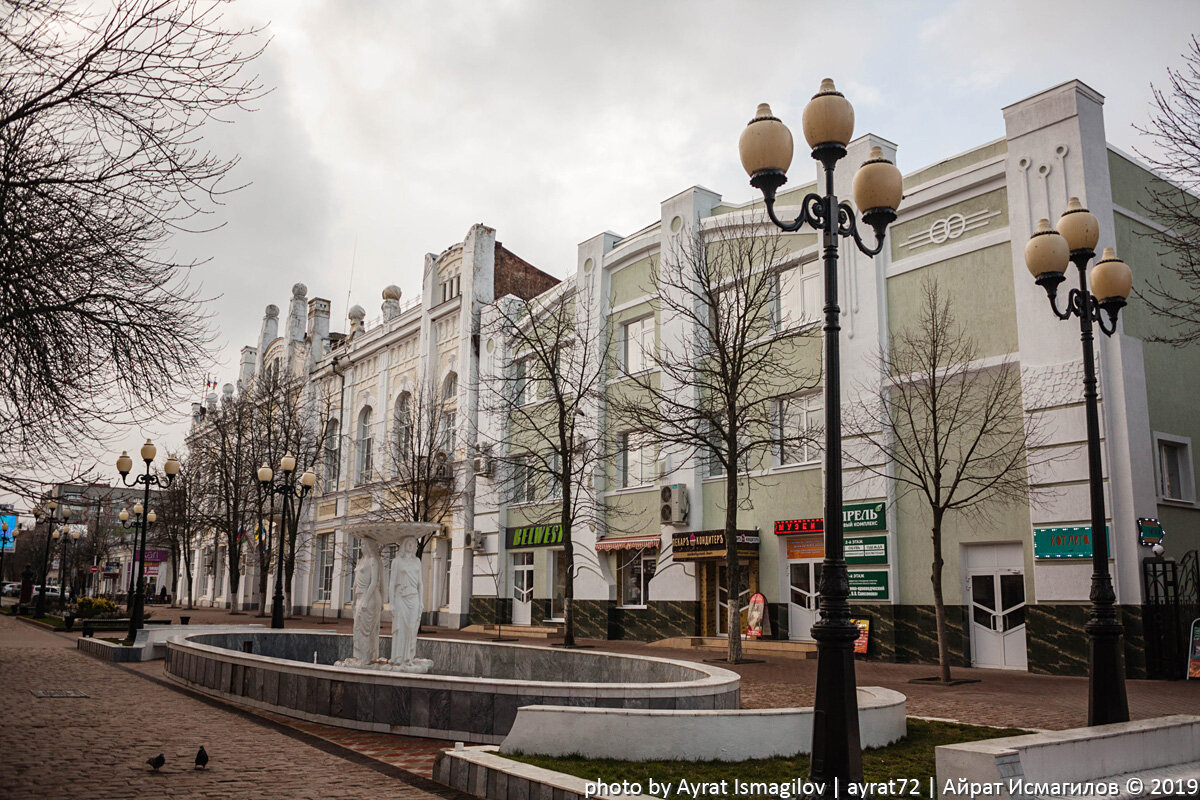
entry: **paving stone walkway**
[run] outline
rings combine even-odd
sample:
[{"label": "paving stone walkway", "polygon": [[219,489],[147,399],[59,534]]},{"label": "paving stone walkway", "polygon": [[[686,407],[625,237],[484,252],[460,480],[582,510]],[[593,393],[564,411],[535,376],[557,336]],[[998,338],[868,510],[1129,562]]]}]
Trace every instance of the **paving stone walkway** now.
[{"label": "paving stone walkway", "polygon": [[[0,617],[0,718],[3,722],[3,742],[0,746],[0,798],[169,798],[265,799],[386,797],[407,800],[462,800],[464,796],[388,764],[346,750],[301,730],[190,696],[118,666],[92,659],[76,651],[73,637],[44,631],[7,617]],[[81,690],[87,697],[36,698],[31,692],[38,689]],[[206,771],[193,770],[193,759],[199,746],[204,744],[212,759]],[[144,761],[162,752],[168,761],[159,773],[153,773]]]}]

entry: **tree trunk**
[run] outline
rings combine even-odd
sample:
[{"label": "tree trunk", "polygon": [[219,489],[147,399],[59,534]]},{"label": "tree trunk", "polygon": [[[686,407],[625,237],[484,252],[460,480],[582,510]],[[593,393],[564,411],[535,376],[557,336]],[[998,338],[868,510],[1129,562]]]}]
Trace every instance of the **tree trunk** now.
[{"label": "tree trunk", "polygon": [[173,608],[178,606],[179,551],[180,547],[176,544],[172,546],[171,567],[171,580],[170,584],[171,606]]},{"label": "tree trunk", "polygon": [[[738,502],[737,471],[735,467],[726,471],[726,501],[724,538],[726,549],[726,565],[728,580],[727,592],[728,608],[727,624],[728,644],[727,661],[732,664],[740,662],[742,658],[742,633],[740,625],[740,598],[741,576],[737,539],[737,506]],[[719,608],[715,610],[719,618]],[[729,452],[737,452],[731,448]]]},{"label": "tree trunk", "polygon": [[229,580],[230,611],[240,611],[240,583],[241,579],[240,564],[240,548],[234,547],[231,541],[227,549],[227,561]]},{"label": "tree trunk", "polygon": [[942,531],[943,511],[934,510],[934,523],[932,529],[933,556],[931,577],[934,599],[940,674],[940,680],[945,683],[949,683],[951,679],[947,625],[942,583],[942,574],[944,563],[942,553]]},{"label": "tree trunk", "polygon": [[[574,611],[573,605],[574,591],[573,548],[568,500],[564,501],[562,523],[564,547],[562,555],[566,563],[566,577],[564,591],[564,634],[563,643],[567,648],[576,646],[575,638]],[[568,489],[563,482],[563,493],[565,499]]]}]

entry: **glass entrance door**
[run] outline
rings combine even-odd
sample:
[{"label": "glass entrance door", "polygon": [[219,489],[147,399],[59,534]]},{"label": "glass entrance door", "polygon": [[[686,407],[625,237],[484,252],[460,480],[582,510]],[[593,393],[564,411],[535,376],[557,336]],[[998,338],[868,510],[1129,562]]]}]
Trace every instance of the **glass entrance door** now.
[{"label": "glass entrance door", "polygon": [[551,593],[551,619],[558,621],[563,620],[565,614],[564,607],[567,577],[567,562],[563,550],[553,550],[550,554],[552,562],[551,576],[552,580]]},{"label": "glass entrance door", "polygon": [[818,618],[819,584],[822,566],[822,561],[789,563],[789,639],[812,641],[811,628]]},{"label": "glass entrance door", "polygon": [[988,668],[1015,669],[1027,669],[1025,629],[1025,590],[1023,573],[1014,570],[975,572],[969,575],[972,652],[973,666]]},{"label": "glass entrance door", "polygon": [[512,625],[530,625],[533,593],[534,575],[533,553],[529,552],[512,553],[512,594],[513,598]]}]

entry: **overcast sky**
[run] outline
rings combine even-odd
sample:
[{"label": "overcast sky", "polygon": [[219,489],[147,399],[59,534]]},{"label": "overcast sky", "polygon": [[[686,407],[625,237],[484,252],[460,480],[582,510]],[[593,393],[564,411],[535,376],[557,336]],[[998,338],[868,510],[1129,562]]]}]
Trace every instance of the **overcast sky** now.
[{"label": "overcast sky", "polygon": [[[238,24],[266,25],[272,40],[258,66],[272,92],[256,110],[210,132],[209,143],[217,152],[242,158],[234,177],[249,184],[217,212],[222,229],[176,242],[186,256],[211,258],[196,274],[209,296],[223,349],[219,382],[233,381],[239,348],[255,343],[265,304],[285,306],[295,281],[333,302],[333,328],[343,330],[348,298],[378,316],[381,288],[395,282],[410,299],[418,290],[424,255],[460,242],[473,222],[492,226],[506,247],[555,276],[573,270],[577,243],[605,230],[628,234],[657,219],[659,202],[696,183],[739,203],[753,196],[737,157],[737,138],[759,102],[766,101],[798,134],[801,111],[823,77],[832,77],[856,108],[856,135],[871,131],[899,143],[898,162],[904,173],[1004,135],[1001,107],[1069,79],[1080,78],[1105,96],[1108,138],[1131,151],[1148,113],[1151,83],[1162,84],[1200,25],[1199,2],[809,3],[781,2],[453,2],[348,2],[344,0],[238,0],[229,15]],[[185,428],[178,424],[148,432],[177,447]],[[205,375],[193,380],[199,397]]]}]

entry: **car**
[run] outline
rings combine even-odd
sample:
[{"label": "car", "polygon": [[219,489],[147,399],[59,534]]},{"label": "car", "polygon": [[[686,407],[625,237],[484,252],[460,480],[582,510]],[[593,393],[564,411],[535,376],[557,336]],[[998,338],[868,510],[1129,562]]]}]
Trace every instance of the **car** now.
[{"label": "car", "polygon": [[20,588],[20,582],[10,582],[4,584],[2,594],[6,596],[14,597],[19,596]]}]

